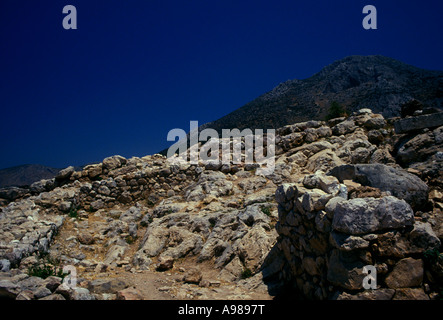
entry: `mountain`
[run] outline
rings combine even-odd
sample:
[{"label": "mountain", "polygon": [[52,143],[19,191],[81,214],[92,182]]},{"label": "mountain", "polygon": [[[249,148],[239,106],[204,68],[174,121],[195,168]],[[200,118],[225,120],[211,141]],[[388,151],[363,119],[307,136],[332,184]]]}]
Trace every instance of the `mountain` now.
[{"label": "mountain", "polygon": [[54,178],[56,174],[60,171],[60,169],[49,167],[43,165],[33,164],[27,164],[4,169],[0,169],[0,188],[12,186],[24,186],[32,184],[34,182],[44,179],[49,179]]},{"label": "mountain", "polygon": [[331,102],[336,101],[347,108],[348,113],[363,108],[368,108],[387,117],[399,116],[401,105],[413,99],[418,100],[428,107],[443,108],[443,71],[434,71],[421,69],[387,57],[377,55],[375,56],[350,56],[333,63],[311,77],[303,80],[290,80],[282,83],[275,88],[227,115],[215,121],[203,125],[200,129],[209,128],[215,129],[219,132],[223,129],[237,128],[241,129],[248,128],[278,128],[288,124],[311,120],[323,120],[327,114]]}]

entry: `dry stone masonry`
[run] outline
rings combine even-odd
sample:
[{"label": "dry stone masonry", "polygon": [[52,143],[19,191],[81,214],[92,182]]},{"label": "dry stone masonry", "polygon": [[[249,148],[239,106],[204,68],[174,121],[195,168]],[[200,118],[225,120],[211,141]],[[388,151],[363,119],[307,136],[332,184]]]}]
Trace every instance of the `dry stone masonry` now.
[{"label": "dry stone masonry", "polygon": [[[411,206],[404,200],[382,193],[380,197],[367,197],[348,199],[347,184],[340,184],[339,180],[318,170],[315,174],[305,176],[302,184],[283,184],[276,190],[276,199],[278,203],[279,219],[277,230],[280,236],[279,247],[286,259],[287,269],[285,278],[294,285],[303,297],[310,299],[353,299],[369,293],[363,290],[363,279],[368,275],[362,271],[364,266],[371,265],[377,269],[377,288],[369,294],[375,298],[390,299],[396,298],[396,290],[400,290],[401,295],[412,293],[427,297],[423,289],[429,290],[429,282],[425,287],[423,252],[440,249],[440,240],[433,231],[431,225],[415,219]],[[405,176],[410,175],[404,171]]]}]

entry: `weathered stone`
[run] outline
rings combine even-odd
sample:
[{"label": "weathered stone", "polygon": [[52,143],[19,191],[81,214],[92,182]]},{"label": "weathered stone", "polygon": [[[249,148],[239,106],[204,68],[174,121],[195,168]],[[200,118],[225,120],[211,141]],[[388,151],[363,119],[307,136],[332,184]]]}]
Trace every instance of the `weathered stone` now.
[{"label": "weathered stone", "polygon": [[63,295],[59,294],[55,293],[57,294],[52,294],[40,299],[41,300],[66,300],[66,299]]},{"label": "weathered stone", "polygon": [[383,191],[388,191],[398,198],[406,201],[413,207],[422,205],[426,203],[428,195],[428,186],[418,177],[402,169],[396,169],[383,164],[359,164],[357,165],[347,165],[334,168],[328,174],[335,176],[341,181],[349,179],[356,181],[366,186],[377,188]]},{"label": "weathered stone", "polygon": [[369,247],[369,241],[363,239],[363,238],[356,236],[341,233],[335,232],[331,232],[330,235],[330,243],[335,247],[340,250],[349,251],[357,249],[363,249]]},{"label": "weathered stone", "polygon": [[121,290],[125,289],[128,285],[122,280],[118,279],[114,278],[116,279],[98,279],[91,281],[88,284],[88,290],[94,293],[116,293]]},{"label": "weathered stone", "polygon": [[76,287],[72,289],[70,299],[73,300],[84,300],[88,301],[92,300],[96,300],[95,296],[91,294],[89,290],[88,289],[79,287]]},{"label": "weathered stone", "polygon": [[99,199],[100,200],[97,200],[91,203],[90,206],[92,210],[96,211],[105,207],[105,202],[104,204],[103,200]]},{"label": "weathered stone", "polygon": [[355,290],[362,289],[363,280],[366,275],[362,272],[364,265],[354,254],[348,252],[342,251],[336,249],[332,251],[331,256],[329,260],[329,265],[327,275],[327,279],[333,284],[340,287],[351,290]]},{"label": "weathered stone", "polygon": [[25,301],[34,300],[35,298],[34,293],[30,290],[23,290],[17,295],[16,300]]},{"label": "weathered stone", "polygon": [[126,204],[130,203],[133,199],[131,194],[128,192],[126,191],[124,192],[117,198],[118,202],[125,204]]},{"label": "weathered stone", "polygon": [[346,120],[337,124],[331,128],[334,135],[342,135],[346,134],[351,133],[357,128],[354,121],[350,120]]},{"label": "weathered stone", "polygon": [[325,192],[319,189],[310,189],[312,190],[307,190],[303,195],[302,202],[302,206],[305,211],[309,212],[316,211],[324,209],[326,204],[332,197],[332,195]]},{"label": "weathered stone", "polygon": [[69,212],[72,206],[72,203],[68,201],[63,201],[58,205],[58,209],[63,212]]},{"label": "weathered stone", "polygon": [[45,284],[46,288],[47,288],[52,292],[54,292],[62,282],[62,278],[54,276],[51,276],[45,279]]},{"label": "weathered stone", "polygon": [[305,257],[302,261],[302,265],[305,271],[312,276],[315,276],[320,274],[320,271],[315,260],[311,257],[307,256],[309,257]]},{"label": "weathered stone", "polygon": [[420,162],[425,161],[441,149],[441,144],[436,143],[436,140],[433,132],[429,131],[428,132],[414,136],[400,147],[397,152],[396,158],[399,163],[406,165],[416,162]]},{"label": "weathered stone", "polygon": [[354,295],[344,292],[339,295],[336,299],[339,300],[391,300],[395,294],[396,290],[392,289],[380,288],[381,289],[373,290],[366,290],[362,292],[358,293]]},{"label": "weathered stone", "polygon": [[333,197],[327,202],[325,206],[325,210],[327,214],[328,218],[332,219],[333,216],[336,209],[337,204],[341,202],[345,201],[347,200],[341,197]]},{"label": "weathered stone", "polygon": [[78,241],[82,244],[86,245],[90,245],[94,243],[94,239],[92,235],[91,234],[86,232],[81,232],[77,237]]},{"label": "weathered stone", "polygon": [[75,170],[73,166],[70,166],[64,169],[59,171],[55,177],[56,180],[63,180],[67,179],[73,174]]},{"label": "weathered stone", "polygon": [[398,262],[394,267],[393,271],[387,276],[385,281],[387,286],[394,289],[398,288],[415,287],[421,285],[423,278],[424,271],[423,270],[423,262],[421,259],[405,258]]},{"label": "weathered stone", "polygon": [[277,202],[278,203],[282,204],[293,199],[297,194],[297,188],[295,184],[281,184],[277,189],[275,193],[275,198]]},{"label": "weathered stone", "polygon": [[356,235],[389,229],[404,228],[402,227],[411,226],[414,222],[414,214],[410,206],[404,200],[400,200],[392,196],[388,196],[380,199],[368,198],[358,198],[340,202],[336,206],[332,223],[333,229],[344,233]]},{"label": "weathered stone", "polygon": [[115,156],[108,157],[103,160],[103,168],[105,168],[109,170],[113,170],[118,168],[127,163],[127,159],[121,156],[117,155]]},{"label": "weathered stone", "polygon": [[32,291],[36,299],[40,299],[50,295],[53,293],[47,288],[45,287],[40,287],[33,291]]},{"label": "weathered stone", "polygon": [[419,221],[415,221],[413,230],[410,232],[409,239],[411,244],[412,250],[416,253],[439,248],[441,243],[439,239],[433,230],[431,225],[428,223],[424,223]]},{"label": "weathered stone", "polygon": [[126,245],[121,245],[115,244],[117,245],[114,245],[109,248],[103,261],[106,265],[116,265],[124,255],[128,249]]},{"label": "weathered stone", "polygon": [[378,115],[374,115],[365,122],[364,122],[363,126],[367,129],[369,130],[374,129],[380,129],[385,127],[387,123],[386,122],[382,115],[376,114]]},{"label": "weathered stone", "polygon": [[260,225],[258,224],[253,227],[243,236],[241,238],[237,244],[238,255],[242,258],[244,265],[252,271],[255,272],[262,264],[267,254],[270,250],[274,244],[275,239],[275,235],[272,233],[267,233],[265,229]]},{"label": "weathered stone", "polygon": [[436,113],[411,117],[406,118],[398,120],[394,124],[396,133],[399,134],[421,129],[442,126],[443,124],[443,112],[438,112],[440,113]]},{"label": "weathered stone", "polygon": [[184,283],[199,284],[203,277],[201,271],[197,268],[191,268],[191,269],[187,271],[183,278]]},{"label": "weathered stone", "polygon": [[5,272],[9,271],[10,269],[10,265],[11,267],[10,261],[6,259],[1,259],[0,262],[0,271]]},{"label": "weathered stone", "polygon": [[86,169],[87,174],[90,179],[94,179],[98,177],[98,176],[102,174],[102,164],[99,164],[95,165],[91,165],[84,168],[85,171]]},{"label": "weathered stone", "polygon": [[422,288],[406,288],[402,289],[397,289],[393,298],[393,300],[430,300],[428,295],[424,292]]},{"label": "weathered stone", "polygon": [[174,263],[174,259],[172,257],[164,256],[162,257],[160,257],[159,261],[156,267],[156,270],[159,271],[164,271],[168,270],[172,268]]},{"label": "weathered stone", "polygon": [[118,291],[117,293],[116,300],[144,300],[144,298],[142,294],[139,290],[134,287],[130,287],[123,290]]},{"label": "weathered stone", "polygon": [[8,280],[0,280],[0,298],[3,299],[15,299],[18,294],[22,291],[20,287],[20,286]]},{"label": "weathered stone", "polygon": [[102,185],[97,189],[98,193],[104,195],[109,196],[111,192],[109,188],[107,186],[103,185]]},{"label": "weathered stone", "polygon": [[312,172],[314,172],[318,170],[327,171],[333,168],[344,164],[344,162],[339,158],[335,152],[329,149],[326,149],[315,154],[308,159],[307,162],[306,168]]}]

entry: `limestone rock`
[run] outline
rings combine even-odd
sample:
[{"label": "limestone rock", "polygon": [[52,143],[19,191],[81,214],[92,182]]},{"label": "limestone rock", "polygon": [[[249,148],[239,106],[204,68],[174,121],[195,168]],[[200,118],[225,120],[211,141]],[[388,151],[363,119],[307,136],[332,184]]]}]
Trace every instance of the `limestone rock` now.
[{"label": "limestone rock", "polygon": [[116,278],[112,279],[98,279],[91,281],[88,284],[88,290],[94,293],[116,293],[121,290],[126,289],[127,285],[124,281]]},{"label": "limestone rock", "polygon": [[108,157],[103,160],[103,168],[110,170],[113,170],[118,168],[127,163],[127,159],[121,156],[118,155],[114,156]]},{"label": "limestone rock", "polygon": [[353,235],[363,234],[381,230],[401,228],[413,225],[414,221],[414,214],[410,206],[404,200],[400,200],[392,196],[388,196],[380,199],[370,198],[358,198],[340,202],[336,206],[332,223],[332,227],[334,230]]},{"label": "limestone rock", "polygon": [[165,271],[171,269],[173,266],[174,260],[172,257],[164,256],[160,258],[158,263],[156,267],[156,270],[161,271]]},{"label": "limestone rock", "polygon": [[75,170],[73,166],[70,166],[60,171],[59,172],[55,177],[56,180],[63,180],[67,179],[73,174]]},{"label": "limestone rock", "polygon": [[388,287],[395,289],[399,288],[416,287],[422,284],[424,271],[423,270],[423,262],[421,259],[405,258],[398,262],[394,267],[393,271],[387,276],[385,281]]},{"label": "limestone rock", "polygon": [[402,289],[397,289],[393,298],[393,300],[430,300],[428,295],[424,292],[422,288],[406,288]]},{"label": "limestone rock", "polygon": [[118,291],[116,296],[116,300],[144,300],[144,298],[142,294],[139,290],[134,287],[131,287]]},{"label": "limestone rock", "polygon": [[192,268],[186,272],[183,278],[184,283],[199,284],[203,277],[201,271],[197,268]]},{"label": "limestone rock", "polygon": [[395,127],[395,131],[399,134],[421,129],[425,128],[438,127],[443,125],[443,112],[439,112],[437,113],[417,116],[405,118],[398,121],[394,123]]},{"label": "limestone rock", "polygon": [[388,191],[398,198],[407,201],[411,206],[415,207],[420,206],[426,203],[428,195],[428,187],[420,178],[401,169],[397,169],[381,164],[359,164],[357,165],[351,165],[339,166],[331,170],[328,174],[335,176],[341,181],[348,179],[361,183],[363,185],[378,188],[383,191]]},{"label": "limestone rock", "polygon": [[364,265],[357,257],[351,253],[346,252],[337,250],[333,250],[330,258],[328,271],[327,276],[328,281],[340,287],[351,290],[355,290],[362,289],[363,279],[366,275],[362,272]]}]

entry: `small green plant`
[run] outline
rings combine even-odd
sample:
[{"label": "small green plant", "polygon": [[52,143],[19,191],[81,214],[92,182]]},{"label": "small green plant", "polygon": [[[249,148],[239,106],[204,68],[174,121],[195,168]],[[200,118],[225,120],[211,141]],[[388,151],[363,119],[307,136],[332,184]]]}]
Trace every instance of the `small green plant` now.
[{"label": "small green plant", "polygon": [[268,207],[262,207],[261,210],[265,215],[270,216],[271,214],[270,208]]},{"label": "small green plant", "polygon": [[129,235],[125,238],[125,239],[127,243],[131,245],[131,244],[135,243],[135,242],[137,238],[138,237],[133,237]]},{"label": "small green plant", "polygon": [[424,259],[432,265],[437,263],[439,258],[442,256],[443,256],[443,254],[440,254],[440,253],[437,248],[431,249],[423,252],[423,255]]},{"label": "small green plant", "polygon": [[68,217],[74,218],[78,218],[78,212],[77,208],[73,205],[71,207],[68,215],[70,216]]},{"label": "small green plant", "polygon": [[39,277],[45,279],[51,276],[55,276],[59,277],[63,279],[66,275],[60,265],[61,260],[56,258],[53,259],[47,256],[42,256],[38,258],[38,262],[34,265],[28,268],[28,276],[34,276]]},{"label": "small green plant", "polygon": [[251,270],[249,268],[245,268],[245,270],[244,268],[241,274],[241,278],[243,279],[246,279],[252,277],[252,275],[253,275]]}]

